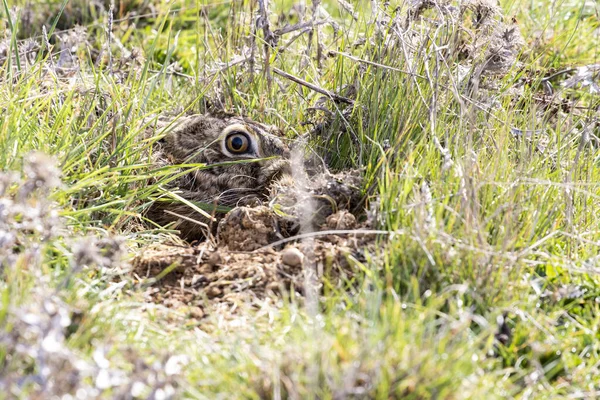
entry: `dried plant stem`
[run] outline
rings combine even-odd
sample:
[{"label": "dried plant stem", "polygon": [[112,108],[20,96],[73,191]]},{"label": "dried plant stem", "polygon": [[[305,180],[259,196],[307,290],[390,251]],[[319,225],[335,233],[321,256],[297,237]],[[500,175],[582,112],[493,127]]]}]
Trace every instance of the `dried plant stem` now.
[{"label": "dried plant stem", "polygon": [[324,20],[304,22],[286,26],[280,29],[274,30],[273,34],[278,37],[290,33],[300,30],[304,30],[307,28],[312,28],[315,26],[319,26],[327,23],[327,20],[323,19]]},{"label": "dried plant stem", "polygon": [[268,17],[268,5],[267,0],[258,0],[259,12],[259,17],[257,21],[257,28],[262,28],[263,33],[264,47],[264,67],[263,72],[266,76],[269,87],[271,87],[272,79],[270,72],[270,49],[275,46],[277,39],[275,35],[271,32]]},{"label": "dried plant stem", "polygon": [[388,70],[403,73],[424,80],[428,80],[428,78],[422,75],[394,67],[379,63],[367,60],[362,59],[347,53],[334,50],[330,50],[328,54],[333,54],[342,56],[351,60],[364,64],[369,65]]},{"label": "dried plant stem", "polygon": [[109,73],[112,73],[113,62],[112,57],[112,53],[111,49],[113,21],[114,4],[111,2],[108,13],[107,37],[107,45],[108,55],[109,61],[108,59],[109,64],[108,67]]},{"label": "dried plant stem", "polygon": [[354,104],[354,100],[347,98],[336,93],[322,88],[318,86],[308,82],[275,67],[271,69],[277,74],[298,84],[299,84],[328,97],[335,101],[353,105]]},{"label": "dried plant stem", "polygon": [[320,71],[322,67],[322,46],[320,40],[319,26],[313,24],[316,20],[320,5],[320,0],[313,0],[313,14],[312,18],[313,28],[315,34],[317,51],[317,67]]},{"label": "dried plant stem", "polygon": [[52,46],[50,42],[46,27],[44,24],[42,27],[43,42],[48,52],[48,59],[51,69],[54,70],[55,68],[52,52]]}]

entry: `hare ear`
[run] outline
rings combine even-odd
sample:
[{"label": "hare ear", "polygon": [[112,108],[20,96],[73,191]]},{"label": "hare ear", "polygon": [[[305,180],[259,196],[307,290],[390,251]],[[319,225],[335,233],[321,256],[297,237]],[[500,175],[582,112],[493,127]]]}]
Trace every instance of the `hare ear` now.
[{"label": "hare ear", "polygon": [[223,120],[236,117],[236,115],[223,109],[210,109],[207,115],[214,118],[223,119]]}]

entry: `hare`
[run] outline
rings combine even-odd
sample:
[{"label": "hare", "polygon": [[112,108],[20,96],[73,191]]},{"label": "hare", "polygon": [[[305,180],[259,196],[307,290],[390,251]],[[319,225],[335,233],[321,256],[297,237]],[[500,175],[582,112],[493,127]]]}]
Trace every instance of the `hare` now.
[{"label": "hare", "polygon": [[[175,165],[186,164],[203,164],[169,183],[169,189],[185,200],[159,199],[148,210],[147,217],[160,225],[168,225],[172,228],[179,230],[182,237],[187,240],[202,239],[210,231],[214,231],[216,224],[210,223],[221,217],[230,209],[237,206],[260,204],[267,197],[270,184],[281,177],[291,173],[289,148],[281,140],[283,135],[277,128],[256,122],[247,118],[226,114],[218,115],[196,115],[180,118],[176,123],[174,129],[158,142],[158,151],[163,163]],[[199,213],[194,206],[201,208],[205,213]]]}]

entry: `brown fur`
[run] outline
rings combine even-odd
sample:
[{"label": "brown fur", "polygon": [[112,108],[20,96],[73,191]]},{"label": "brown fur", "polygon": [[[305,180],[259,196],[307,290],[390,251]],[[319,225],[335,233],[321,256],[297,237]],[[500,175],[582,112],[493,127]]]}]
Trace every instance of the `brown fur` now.
[{"label": "brown fur", "polygon": [[[202,163],[213,167],[196,170],[186,174],[172,183],[169,188],[183,198],[192,202],[199,202],[209,206],[206,211],[217,218],[223,215],[215,209],[219,206],[232,207],[259,203],[266,198],[269,183],[281,176],[290,172],[289,151],[286,145],[280,140],[281,132],[273,127],[258,123],[246,118],[230,115],[195,115],[182,118],[175,127],[159,144],[163,159],[172,164],[191,164]],[[150,209],[147,215],[150,219],[163,226],[173,223],[170,227],[181,231],[181,236],[189,240],[200,239],[208,232],[201,225],[175,216],[164,211],[169,211],[211,226],[213,231],[216,225],[187,205],[180,202],[167,202],[157,201]],[[249,132],[255,145],[253,154],[234,155],[223,149],[224,132],[234,125],[241,126]],[[252,162],[227,165],[219,165],[220,163],[233,162],[246,159]],[[266,160],[253,161],[251,160],[270,158]]]}]

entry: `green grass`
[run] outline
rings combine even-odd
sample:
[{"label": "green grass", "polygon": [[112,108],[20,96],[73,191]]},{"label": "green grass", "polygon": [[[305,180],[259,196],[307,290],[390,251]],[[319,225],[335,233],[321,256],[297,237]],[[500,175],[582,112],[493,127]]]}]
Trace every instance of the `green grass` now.
[{"label": "green grass", "polygon": [[[142,58],[129,57],[114,40],[108,57],[105,11],[95,10],[75,16],[77,1],[68,1],[56,29],[68,29],[74,18],[87,28],[87,38],[77,37],[71,50],[79,70],[58,76],[51,70],[59,61],[60,46],[55,35],[51,35],[52,59],[41,36],[33,36],[43,50],[29,60],[25,54],[4,59],[0,72],[0,164],[4,171],[27,171],[26,155],[35,150],[53,155],[61,171],[62,185],[47,192],[44,185],[24,200],[13,196],[28,184],[15,178],[3,198],[41,212],[32,222],[51,221],[48,206],[58,210],[62,225],[52,236],[16,224],[28,218],[22,208],[0,222],[1,235],[13,232],[18,239],[7,247],[0,241],[0,392],[7,398],[81,392],[110,399],[130,392],[135,381],[140,399],[156,389],[190,398],[516,398],[595,397],[600,393],[598,332],[600,321],[598,255],[600,244],[600,178],[596,115],[599,99],[585,87],[562,89],[563,75],[551,79],[556,94],[544,98],[543,78],[564,69],[598,62],[598,6],[580,1],[502,1],[504,14],[517,20],[525,41],[518,63],[500,77],[486,78],[469,98],[466,81],[458,79],[458,62],[469,68],[454,49],[457,27],[449,23],[410,43],[416,58],[385,41],[394,35],[393,17],[403,18],[407,6],[393,2],[375,17],[368,2],[355,2],[356,21],[333,0],[323,4],[340,29],[323,24],[317,36],[327,57],[317,60],[316,37],[306,57],[308,34],[303,34],[282,52],[270,52],[269,64],[323,88],[344,94],[352,84],[356,90],[354,106],[324,101],[332,120],[311,144],[335,168],[363,167],[370,204],[378,211],[379,228],[395,233],[366,264],[356,267],[357,278],[345,291],[333,290],[320,300],[319,314],[311,316],[297,297],[241,309],[235,316],[194,319],[187,308],[176,310],[146,302],[138,283],[127,272],[128,262],[146,246],[165,239],[169,233],[144,223],[142,213],[161,193],[160,188],[179,170],[152,165],[152,145],[165,131],[152,129],[160,113],[203,112],[216,105],[283,128],[291,140],[327,118],[328,112],[309,110],[322,95],[265,71],[262,30],[257,33],[254,72],[244,63],[225,68],[225,63],[250,53],[254,2],[154,2],[156,14],[130,21],[126,2],[117,2],[113,31],[125,50],[139,49]],[[17,1],[18,5],[35,3],[37,22],[27,26],[21,9],[8,18],[2,8],[2,25],[9,53],[24,45],[24,37],[41,34],[42,22],[50,29],[63,3]],[[294,3],[280,0],[270,4],[272,29],[281,28]],[[530,139],[515,138],[516,130],[538,133]],[[501,327],[510,331],[508,342],[500,343],[498,334]],[[280,39],[280,46],[293,38],[294,32]],[[122,245],[124,260],[112,253]],[[29,171],[29,183],[42,179]],[[87,367],[70,374],[81,362]]]}]

